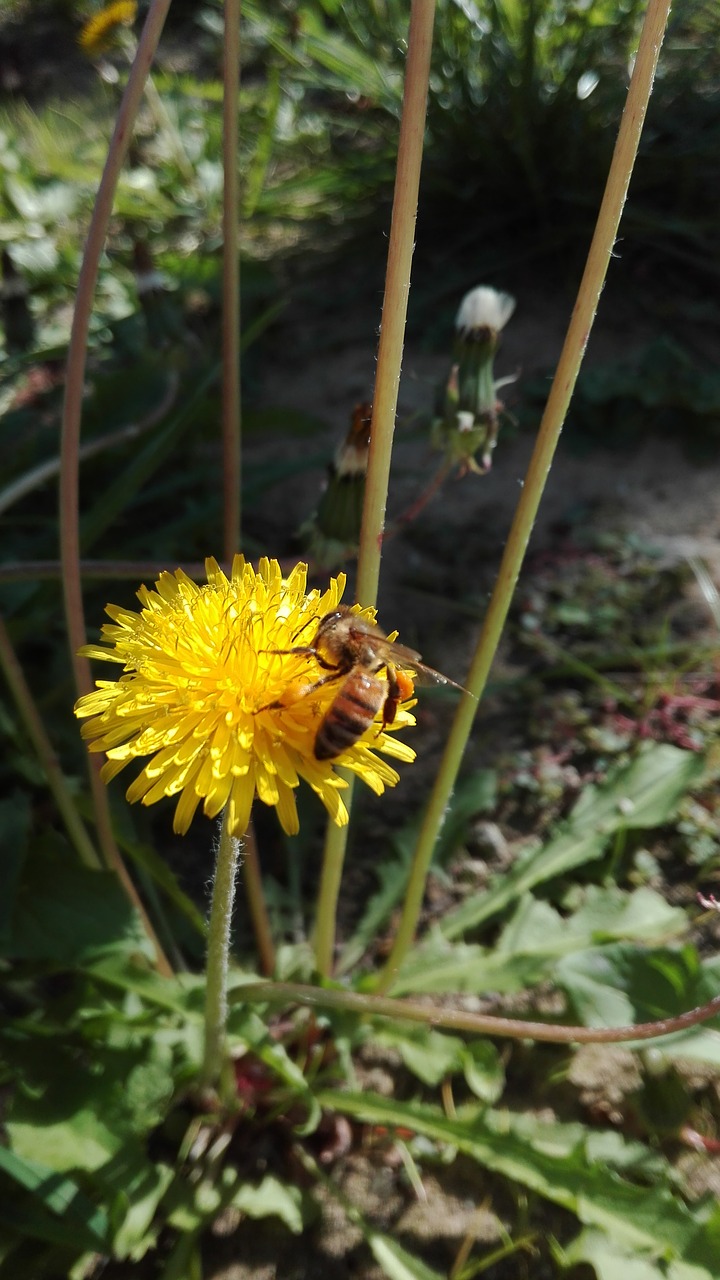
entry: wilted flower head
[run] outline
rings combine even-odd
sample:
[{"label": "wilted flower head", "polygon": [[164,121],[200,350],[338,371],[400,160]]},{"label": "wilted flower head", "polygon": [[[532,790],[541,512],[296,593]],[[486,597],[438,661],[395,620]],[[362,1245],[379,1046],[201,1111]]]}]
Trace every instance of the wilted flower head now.
[{"label": "wilted flower head", "polygon": [[478,286],[465,295],[460,305],[456,318],[455,327],[459,336],[468,337],[479,331],[489,330],[497,334],[503,329],[514,312],[516,304],[515,300],[511,295],[488,286]]},{"label": "wilted flower head", "polygon": [[515,301],[510,295],[488,286],[479,286],[465,294],[455,320],[456,334],[451,368],[437,404],[437,412],[432,429],[432,442],[444,452],[446,467],[457,467],[460,476],[470,472],[485,474],[490,470],[493,452],[497,440],[502,403],[497,399],[497,387],[502,384],[495,381],[493,364],[500,333],[514,311]]},{"label": "wilted flower head", "polygon": [[[413,761],[415,752],[376,723],[356,742],[332,760],[318,761],[313,753],[317,730],[338,693],[339,681],[318,682],[327,674],[311,654],[278,652],[311,643],[320,619],[337,608],[345,583],[343,574],[331,581],[327,592],[306,591],[307,566],[299,564],[286,579],[277,562],[263,559],[256,570],[237,555],[229,579],[213,559],[206,560],[208,584],[197,585],[181,570],[162,573],[153,592],[142,586],[137,594],[144,608],[138,613],[112,606],[106,609],[114,624],[102,627],[105,645],[86,645],[83,654],[121,664],[125,670],[117,681],[98,681],[96,690],[77,701],[76,715],[87,718],[82,730],[91,751],[107,753],[102,775],[107,782],[136,758],[151,757],[128,790],[127,799],[148,805],[166,796],[178,796],[173,829],[185,833],[200,801],[210,818],[227,806],[230,833],[244,835],[254,797],[275,808],[288,835],[299,830],[294,791],[301,777],[315,790],[338,826],[346,823],[348,814],[339,791],[348,784],[336,773],[336,765],[351,770],[378,794],[398,781],[398,775],[372,748],[405,761]],[[391,730],[415,723],[406,707],[400,706]],[[357,610],[372,621],[373,611]]]},{"label": "wilted flower head", "polygon": [[88,56],[93,57],[109,49],[119,26],[132,26],[137,16],[137,0],[114,0],[85,22],[78,37],[78,44]]}]

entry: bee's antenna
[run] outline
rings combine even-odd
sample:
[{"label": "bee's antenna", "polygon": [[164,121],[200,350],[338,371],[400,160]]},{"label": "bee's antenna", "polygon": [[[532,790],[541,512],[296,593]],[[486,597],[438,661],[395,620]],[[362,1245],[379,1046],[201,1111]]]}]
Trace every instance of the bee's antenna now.
[{"label": "bee's antenna", "polygon": [[297,632],[292,637],[294,641],[299,637],[302,633],[315,619],[314,618],[310,618],[305,621]]}]

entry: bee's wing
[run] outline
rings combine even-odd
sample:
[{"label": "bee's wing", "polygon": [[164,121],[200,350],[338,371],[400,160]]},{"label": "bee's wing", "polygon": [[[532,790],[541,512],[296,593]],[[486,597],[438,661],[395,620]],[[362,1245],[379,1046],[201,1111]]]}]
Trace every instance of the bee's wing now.
[{"label": "bee's wing", "polygon": [[456,689],[464,693],[469,692],[466,688],[440,672],[420,662],[410,664],[415,674],[416,682],[422,684],[437,684],[446,685]]},{"label": "bee's wing", "polygon": [[419,653],[403,645],[388,641],[383,647],[383,656],[394,665],[401,667],[408,667],[413,671],[419,684],[438,684],[447,685],[457,689],[462,692],[466,692],[464,687],[442,673],[428,666],[422,662]]},{"label": "bee's wing", "polygon": [[408,647],[385,638],[378,648],[378,652],[391,663],[398,666],[409,666],[415,668],[422,666],[421,655]]}]

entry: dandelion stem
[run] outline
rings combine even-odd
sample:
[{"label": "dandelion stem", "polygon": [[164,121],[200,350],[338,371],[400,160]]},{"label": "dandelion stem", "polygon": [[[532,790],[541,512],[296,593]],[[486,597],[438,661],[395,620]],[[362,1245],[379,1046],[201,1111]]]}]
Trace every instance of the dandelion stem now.
[{"label": "dandelion stem", "polygon": [[[347,827],[339,827],[329,821],[327,826],[317,910],[314,944],[317,971],[324,978],[332,974],[335,946],[336,914],[347,840]],[[350,793],[354,778],[346,771],[338,769],[338,773],[348,780]],[[351,797],[346,790],[344,797],[348,804]]]},{"label": "dandelion stem", "polygon": [[90,317],[100,261],[111,215],[119,175],[126,157],[150,68],[171,0],[152,0],[120,107],[92,214],[79,277],[68,354],[62,428],[60,484],[60,545],[69,642],[78,693],[88,692],[92,687],[89,661],[77,653],[86,640],[80,571],[79,508],[79,463],[81,419]]},{"label": "dandelion stem", "polygon": [[201,1083],[208,1088],[222,1087],[225,1070],[228,1064],[227,1047],[228,983],[230,939],[239,858],[243,848],[243,842],[229,833],[228,807],[222,813],[216,860],[208,935],[205,1008],[205,1039]]},{"label": "dandelion stem", "polygon": [[250,914],[259,955],[261,972],[269,977],[275,970],[275,949],[263,889],[254,826],[251,820],[248,826],[244,844],[244,873],[243,877],[248,907]]},{"label": "dandelion stem", "polygon": [[607,183],[579,291],[533,453],[466,685],[468,691],[461,700],[423,819],[412,864],[409,884],[394,945],[379,984],[382,991],[389,987],[412,943],[420,914],[431,857],[451,797],[476,712],[497,649],[545,485],[592,326],[627,193],[670,6],[670,0],[649,0],[634,68]]},{"label": "dandelion stem", "polygon": [[357,598],[364,605],[374,605],[377,599],[381,557],[381,537],[384,525],[409,291],[425,124],[435,5],[433,0],[412,0],[406,71],[385,285],[374,394],[368,467],[358,563]]},{"label": "dandelion stem", "polygon": [[225,558],[230,559],[239,550],[241,533],[241,400],[240,377],[240,271],[238,233],[239,203],[238,158],[239,129],[238,106],[240,63],[239,40],[240,0],[225,0],[224,14],[223,93],[223,155],[224,177],[223,212],[223,261],[222,416],[224,511],[223,545]]},{"label": "dandelion stem", "polygon": [[[86,640],[80,566],[79,479],[80,429],[90,319],[100,260],[107,232],[120,171],[126,157],[150,68],[171,0],[152,0],[150,5],[118,114],[90,223],[77,289],[68,354],[62,429],[60,481],[60,548],[67,629],[76,687],[80,694],[90,692],[92,684],[89,662],[77,652]],[[113,836],[106,790],[99,777],[98,768],[90,762],[90,778],[99,840],[106,863],[116,871],[128,895],[138,910],[158,951],[158,966],[161,972],[171,972],[125,867]]]},{"label": "dandelion stem", "polygon": [[[412,0],[408,39],[408,50],[385,286],[374,395],[368,468],[360,540],[356,597],[364,606],[376,604],[381,560],[381,542],[384,525],[410,281],[426,113],[435,0]],[[328,822],[316,924],[316,959],[319,972],[326,977],[330,972],[334,947],[336,908],[347,841],[347,828]],[[343,797],[349,810],[352,802],[352,779],[345,774],[349,785]]]},{"label": "dandelion stem", "polygon": [[623,1043],[649,1040],[683,1031],[717,1017],[720,1012],[720,994],[703,1005],[674,1016],[650,1022],[613,1027],[591,1027],[541,1022],[461,1011],[395,998],[338,989],[323,989],[309,985],[279,982],[242,984],[232,995],[233,1002],[297,1004],[319,1009],[327,1008],[356,1013],[362,1016],[387,1018],[393,1021],[404,1020],[432,1027],[465,1032],[470,1034],[565,1044],[598,1043]]}]

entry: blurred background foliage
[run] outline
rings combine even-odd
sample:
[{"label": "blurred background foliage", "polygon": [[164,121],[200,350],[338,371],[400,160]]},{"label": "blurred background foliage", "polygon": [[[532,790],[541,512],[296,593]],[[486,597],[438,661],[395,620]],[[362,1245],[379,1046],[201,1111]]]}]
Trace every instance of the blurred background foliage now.
[{"label": "blurred background foliage", "polygon": [[[419,236],[440,236],[453,252],[471,246],[482,271],[484,255],[512,242],[517,266],[518,233],[533,230],[520,252],[526,258],[585,250],[605,176],[644,5],[641,0],[441,0],[437,13]],[[250,0],[244,7],[241,160],[246,249],[276,254],[280,242],[291,248],[308,228],[357,233],[357,222],[382,215],[391,192],[396,126],[401,97],[408,6],[398,0],[318,0],[262,6]],[[51,0],[29,5],[26,0],[11,0],[0,23],[3,160],[2,241],[14,244],[18,262],[42,277],[66,278],[79,244],[73,230],[91,200],[117,98],[117,81],[125,75],[124,57],[113,49],[90,65],[75,40],[89,6]],[[681,0],[673,12],[623,230],[637,251],[652,249],[670,262],[718,272],[718,249],[713,231],[718,192],[720,57],[718,7],[710,0]],[[155,82],[186,153],[178,162],[177,138],[147,111],[117,200],[117,231],[139,225],[154,237],[154,252],[185,257],[216,244],[221,173],[219,162],[221,3],[193,5],[173,3]],[[24,234],[17,220],[33,220]]]}]

